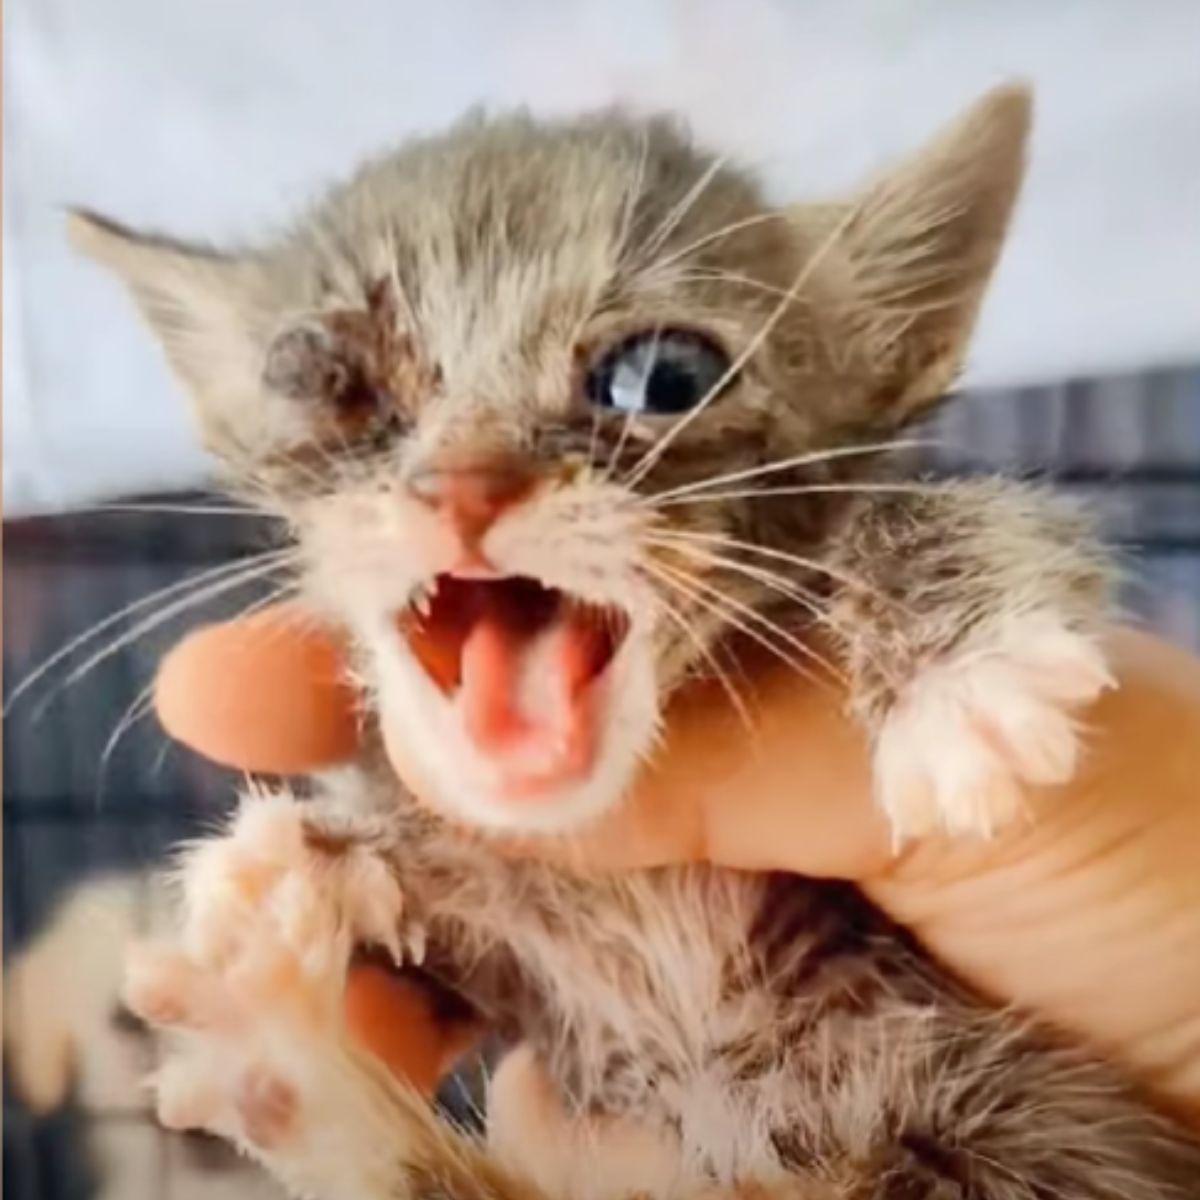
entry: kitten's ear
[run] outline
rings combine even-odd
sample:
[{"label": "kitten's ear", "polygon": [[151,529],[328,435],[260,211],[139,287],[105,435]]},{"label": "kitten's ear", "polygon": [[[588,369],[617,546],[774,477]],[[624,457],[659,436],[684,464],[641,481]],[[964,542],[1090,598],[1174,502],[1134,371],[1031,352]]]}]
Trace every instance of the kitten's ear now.
[{"label": "kitten's ear", "polygon": [[260,390],[263,355],[263,325],[269,311],[263,303],[261,267],[254,259],[229,256],[171,239],[139,233],[91,213],[75,210],[68,217],[68,233],[73,246],[83,255],[114,272],[128,287],[146,320],[156,334],[174,371],[188,388],[207,444],[219,451],[228,451],[232,443],[266,434],[274,417],[269,408],[245,403]]},{"label": "kitten's ear", "polygon": [[988,281],[999,256],[1023,175],[1032,104],[1028,88],[1014,84],[990,92],[926,147],[876,180],[834,222],[826,210],[822,218],[840,243],[832,256],[845,270],[840,280],[855,347],[878,379],[878,397],[890,408],[893,419],[904,420],[943,395],[960,368]]}]

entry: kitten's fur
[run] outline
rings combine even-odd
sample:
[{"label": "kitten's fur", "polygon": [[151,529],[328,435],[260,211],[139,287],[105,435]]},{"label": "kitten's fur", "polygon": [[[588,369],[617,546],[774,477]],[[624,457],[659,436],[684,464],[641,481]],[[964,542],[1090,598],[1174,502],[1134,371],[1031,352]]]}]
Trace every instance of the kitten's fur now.
[{"label": "kitten's fur", "polygon": [[[284,795],[246,804],[229,836],[190,853],[181,947],[142,952],[129,979],[133,1003],[180,1033],[181,1051],[158,1081],[165,1116],[221,1130],[267,1161],[296,1191],[320,1197],[692,1194],[713,1187],[813,1197],[1145,1198],[1197,1194],[1200,1147],[1156,1117],[1115,1073],[1019,1018],[991,1012],[933,966],[850,887],[696,867],[592,879],[502,858],[460,823],[512,830],[572,828],[619,799],[639,758],[652,750],[663,700],[686,674],[719,666],[731,628],[796,658],[805,620],[818,627],[848,680],[851,705],[873,739],[879,796],[901,838],[938,830],[983,833],[1016,814],[1023,785],[1066,780],[1075,768],[1076,714],[1108,681],[1097,637],[1106,607],[1104,565],[1079,518],[1031,489],[996,480],[907,486],[894,482],[875,451],[940,398],[957,370],[1019,186],[1030,106],[1023,90],[996,91],[929,148],[846,203],[773,212],[747,177],[693,149],[673,125],[607,114],[571,122],[475,121],[369,166],[288,236],[260,252],[224,257],[80,218],[78,241],[126,277],[192,392],[211,447],[298,538],[309,601],[352,633],[372,699],[368,725],[383,721],[454,825],[406,800],[374,751],[303,805]],[[629,624],[603,698],[601,752],[592,771],[535,804],[511,804],[396,630],[395,619],[447,565],[444,530],[404,485],[432,465],[517,461],[536,486],[486,532],[486,555],[503,570],[624,611]],[[493,1154],[436,1123],[427,1107],[343,1043],[337,1006],[348,954],[362,941],[416,955],[508,1035],[530,1041],[588,1137]],[[579,373],[600,347],[650,327],[702,329],[741,369],[725,393],[684,417],[621,419],[586,407]],[[631,1182],[599,1179],[599,1166],[631,1145],[607,1140],[597,1118],[631,1119],[650,1146]]]}]

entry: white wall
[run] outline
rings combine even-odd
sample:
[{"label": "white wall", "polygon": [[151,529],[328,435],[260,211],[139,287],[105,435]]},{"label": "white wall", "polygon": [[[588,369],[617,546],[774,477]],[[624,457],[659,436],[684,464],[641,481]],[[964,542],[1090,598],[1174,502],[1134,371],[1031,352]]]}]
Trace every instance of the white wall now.
[{"label": "white wall", "polygon": [[1190,0],[522,0],[10,0],[5,6],[4,453],[5,499],[11,513],[80,502],[120,491],[193,482],[204,473],[178,395],[117,287],[94,268],[71,259],[62,241],[60,207],[84,203],[130,222],[202,237],[249,236],[284,217],[321,184],[409,131],[437,127],[477,100],[560,111],[618,97],[685,110],[708,139],[761,168],[780,196],[845,186],[889,154],[916,143],[988,84],[1018,73],[1037,83],[1040,107],[1034,167],[1015,235],[985,314],[969,378],[1000,383],[1200,358],[1200,3]]}]

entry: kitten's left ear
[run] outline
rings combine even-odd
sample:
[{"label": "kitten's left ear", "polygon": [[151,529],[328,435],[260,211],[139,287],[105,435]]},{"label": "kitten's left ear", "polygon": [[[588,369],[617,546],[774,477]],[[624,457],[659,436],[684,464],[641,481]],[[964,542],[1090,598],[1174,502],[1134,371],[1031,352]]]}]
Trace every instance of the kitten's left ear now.
[{"label": "kitten's left ear", "polygon": [[894,421],[914,416],[944,393],[960,368],[983,296],[1002,246],[1023,175],[1032,104],[1029,88],[1015,85],[992,90],[928,146],[872,183],[832,226],[839,230],[830,258],[839,267],[834,282],[844,308],[855,353],[866,366],[875,398],[888,407]]}]

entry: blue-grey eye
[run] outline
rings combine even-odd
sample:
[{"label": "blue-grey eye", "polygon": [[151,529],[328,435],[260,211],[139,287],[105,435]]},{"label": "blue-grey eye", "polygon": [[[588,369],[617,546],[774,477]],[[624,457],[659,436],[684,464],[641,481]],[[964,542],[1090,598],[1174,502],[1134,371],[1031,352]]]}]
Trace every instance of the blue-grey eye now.
[{"label": "blue-grey eye", "polygon": [[728,381],[729,361],[723,351],[709,339],[693,332],[664,330],[642,333],[626,339],[606,352],[589,370],[586,381],[587,398],[596,405],[634,414],[670,415],[683,413],[706,401],[714,391]]}]

